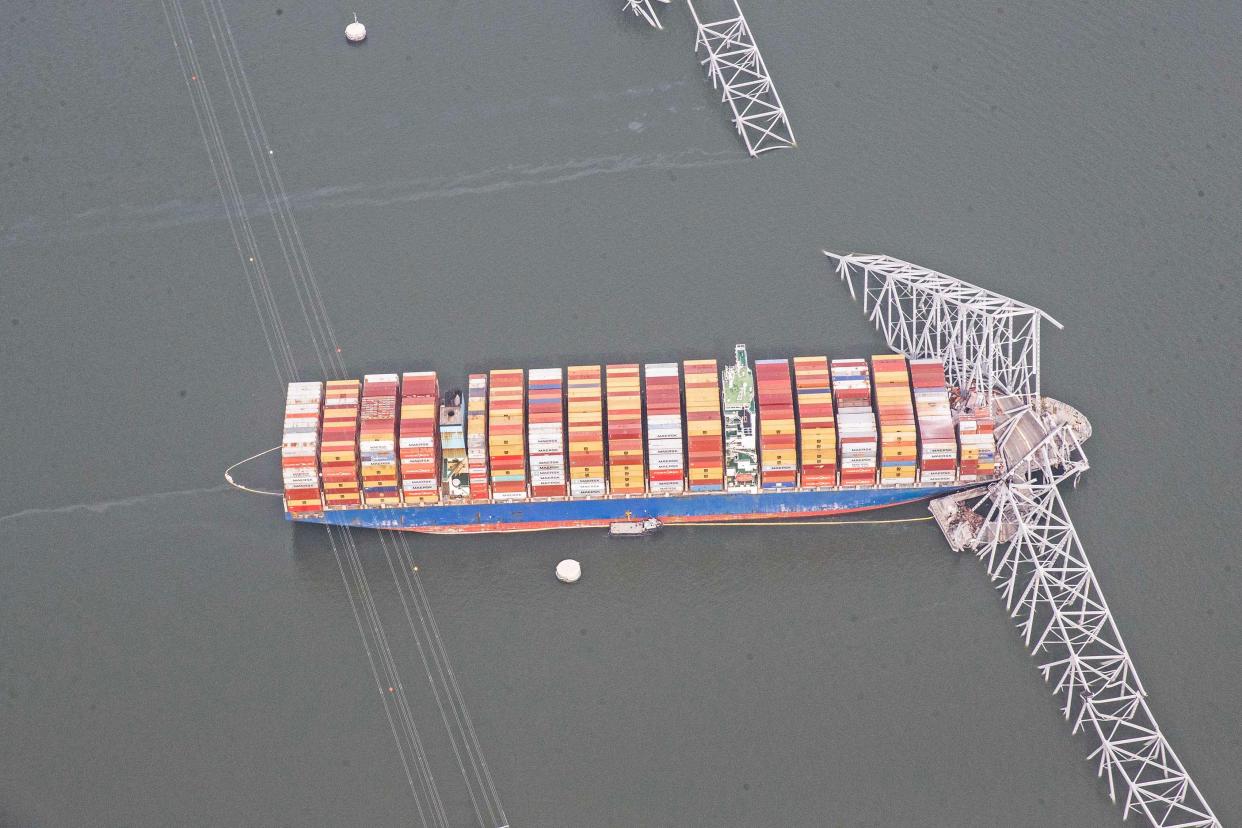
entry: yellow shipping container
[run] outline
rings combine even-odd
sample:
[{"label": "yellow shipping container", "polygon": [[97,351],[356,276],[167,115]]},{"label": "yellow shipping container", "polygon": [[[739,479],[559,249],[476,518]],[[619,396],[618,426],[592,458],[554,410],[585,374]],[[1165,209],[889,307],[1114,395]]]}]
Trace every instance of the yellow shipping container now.
[{"label": "yellow shipping container", "polygon": [[439,501],[438,494],[433,492],[429,493],[418,493],[404,492],[404,500],[407,504],[430,503]]}]

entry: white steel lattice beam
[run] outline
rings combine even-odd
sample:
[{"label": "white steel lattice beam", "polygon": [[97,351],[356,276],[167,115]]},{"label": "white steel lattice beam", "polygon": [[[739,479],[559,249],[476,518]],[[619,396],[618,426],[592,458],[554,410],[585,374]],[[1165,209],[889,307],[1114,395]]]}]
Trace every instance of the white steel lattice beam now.
[{"label": "white steel lattice beam", "polygon": [[1107,778],[1110,798],[1124,797],[1123,816],[1137,812],[1158,828],[1219,828],[1220,823],[1159,728],[1139,678],[1062,499],[1061,484],[1075,481],[1089,466],[1081,444],[1090,434],[1090,424],[1074,409],[1040,395],[1040,320],[1062,327],[1041,310],[925,268],[885,256],[838,255],[825,251],[856,299],[861,291],[864,309],[892,349],[913,357],[942,358],[950,377],[970,401],[990,406],[997,416],[998,459],[1004,464],[1001,478],[985,488],[941,499],[932,508],[953,547],[974,549],[998,589],[1027,646],[1040,660],[1039,670],[1063,702],[1062,711],[1075,730],[1092,736],[1098,774]]},{"label": "white steel lattice beam", "polygon": [[722,101],[730,105],[735,126],[752,157],[769,150],[794,147],[796,143],[784,108],[740,6],[734,1],[736,16],[710,23],[702,23],[692,0],[686,0],[697,26],[695,50],[704,49],[707,56],[700,61],[706,66],[714,88],[722,90]]},{"label": "white steel lattice beam", "polygon": [[893,350],[917,357],[943,359],[951,382],[965,393],[976,391],[988,398],[995,394],[1015,395],[1031,401],[1040,397],[1040,322],[1045,319],[1061,329],[1059,322],[1039,309],[948,276],[888,256],[841,254],[824,251],[856,299],[861,291],[864,309]]},{"label": "white steel lattice beam", "polygon": [[[663,29],[651,0],[626,0],[625,7],[635,15],[642,18],[652,26],[658,29]],[[667,5],[672,0],[656,0]]]},{"label": "white steel lattice beam", "polygon": [[1014,619],[1026,646],[1041,660],[1040,670],[1055,694],[1063,699],[1062,713],[1073,722],[1073,731],[1088,733],[1098,745],[1090,756],[1097,761],[1097,774],[1107,777],[1110,797],[1124,799],[1123,814],[1141,813],[1154,827],[1219,828],[1220,824],[1168,741],[1164,737],[1146,701],[1146,694],[1060,494],[1060,484],[1074,480],[1089,466],[1072,426],[1030,405],[1010,413],[1026,420],[1028,428],[1007,428],[1001,442],[1028,430],[1033,419],[1046,435],[970,506],[975,514],[984,516],[985,525],[1007,525],[1013,530],[982,533],[982,542],[976,550]]}]

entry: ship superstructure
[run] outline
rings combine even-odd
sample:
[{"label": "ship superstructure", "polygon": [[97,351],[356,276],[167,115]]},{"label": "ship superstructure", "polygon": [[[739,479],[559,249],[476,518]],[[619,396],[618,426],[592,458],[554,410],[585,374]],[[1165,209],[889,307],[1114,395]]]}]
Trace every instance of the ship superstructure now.
[{"label": "ship superstructure", "polygon": [[724,368],[721,379],[723,402],[723,414],[725,461],[725,490],[732,492],[753,492],[757,490],[758,480],[758,456],[756,444],[756,420],[754,382],[745,345],[737,345],[735,349],[735,363]]}]

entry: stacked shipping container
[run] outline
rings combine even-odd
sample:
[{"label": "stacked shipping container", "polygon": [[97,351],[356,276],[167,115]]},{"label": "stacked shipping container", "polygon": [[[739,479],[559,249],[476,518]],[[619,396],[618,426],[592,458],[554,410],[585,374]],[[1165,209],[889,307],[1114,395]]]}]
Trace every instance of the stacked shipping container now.
[{"label": "stacked shipping container", "polygon": [[441,461],[440,470],[442,497],[449,500],[463,500],[469,497],[469,476],[464,427],[465,421],[462,392],[455,389],[442,393],[439,414],[439,432]]},{"label": "stacked shipping container", "polygon": [[439,498],[437,445],[439,386],[435,372],[406,372],[401,377],[401,401],[399,431],[399,454],[402,494],[405,504],[437,502]]},{"label": "stacked shipping container", "polygon": [[973,482],[990,477],[995,473],[995,457],[996,451],[993,422],[989,414],[982,410],[969,414],[963,414],[958,421],[958,430],[960,445],[960,482]]},{"label": "stacked shipping container", "polygon": [[679,373],[677,363],[657,363],[645,365],[645,391],[647,434],[648,480],[650,492],[677,493],[684,491],[685,469],[683,442],[683,422]]},{"label": "stacked shipping container", "polygon": [[396,452],[396,437],[398,378],[397,374],[375,374],[364,376],[359,443],[363,495],[367,507],[401,505]]},{"label": "stacked shipping container", "polygon": [[599,366],[570,366],[567,371],[567,407],[570,479],[571,497],[598,497],[606,494],[601,373]]},{"label": "stacked shipping container", "polygon": [[716,359],[684,361],[686,418],[685,422],[688,456],[688,483],[690,491],[720,491],[723,487],[723,468],[721,400]]},{"label": "stacked shipping container", "polygon": [[639,368],[637,364],[606,365],[605,376],[609,485],[611,494],[638,494],[646,491],[643,440],[642,413],[642,397],[640,389]]},{"label": "stacked shipping container", "polygon": [[899,355],[873,355],[872,360],[875,399],[880,431],[880,484],[913,486],[917,477],[917,436],[914,411],[910,390],[910,381],[904,356]]},{"label": "stacked shipping container", "polygon": [[877,434],[874,414],[871,405],[871,392],[869,374],[866,362],[860,359],[831,360],[830,367],[832,391],[837,410],[837,424],[840,482],[841,486],[873,486],[876,481]]},{"label": "stacked shipping container", "polygon": [[359,466],[358,436],[361,384],[357,379],[330,380],[326,383],[320,461],[325,508],[356,508],[362,505]]},{"label": "stacked shipping container", "polygon": [[282,433],[281,454],[282,479],[286,509],[291,515],[322,512],[322,504],[318,466],[323,388],[319,382],[299,382],[288,385]]},{"label": "stacked shipping container", "polygon": [[797,484],[797,428],[794,410],[793,389],[788,359],[756,360],[755,369],[757,388],[759,423],[760,485],[763,489],[794,488]]},{"label": "stacked shipping container", "polygon": [[950,483],[956,479],[957,463],[957,450],[943,363],[935,359],[916,359],[909,362],[911,380],[918,423],[919,444],[919,475],[922,483]]},{"label": "stacked shipping container", "polygon": [[491,370],[490,377],[488,417],[489,455],[492,480],[492,497],[496,500],[523,499],[527,497],[525,432],[525,399],[524,376],[523,369]]},{"label": "stacked shipping container", "polygon": [[827,358],[822,356],[797,357],[793,361],[797,397],[801,482],[802,487],[830,487],[836,485],[837,463],[837,436]]},{"label": "stacked shipping container", "polygon": [[471,374],[468,379],[467,414],[467,434],[466,438],[470,496],[472,500],[488,500],[491,496],[489,474],[487,424],[487,374]]},{"label": "stacked shipping container", "polygon": [[564,497],[566,492],[563,395],[562,369],[530,369],[528,376],[528,424],[531,491],[533,497]]},{"label": "stacked shipping container", "polygon": [[968,484],[993,477],[997,467],[992,421],[985,411],[959,415],[956,439],[942,362],[876,354],[871,361],[806,356],[788,360],[758,360],[751,371],[744,346],[738,346],[735,363],[718,375],[716,360],[686,360],[684,413],[678,363],[608,365],[602,377],[599,365],[531,370],[527,389],[521,369],[471,375],[467,398],[454,390],[441,399],[435,372],[367,375],[361,385],[356,379],[289,385],[282,443],[282,474],[288,511],[305,514],[323,510],[456,501],[617,495],[845,486],[944,484],[959,480]]}]

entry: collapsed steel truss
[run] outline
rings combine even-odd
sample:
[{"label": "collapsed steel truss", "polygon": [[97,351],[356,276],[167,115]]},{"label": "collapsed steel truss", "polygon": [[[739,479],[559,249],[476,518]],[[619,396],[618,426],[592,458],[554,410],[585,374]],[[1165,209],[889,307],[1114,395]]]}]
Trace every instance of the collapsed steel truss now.
[{"label": "collapsed steel truss", "polygon": [[1060,323],[1039,309],[930,270],[891,257],[879,255],[840,255],[824,251],[856,299],[861,291],[864,308],[894,351],[943,358],[951,381],[964,392],[978,391],[988,398],[998,393],[1036,400],[1040,394],[1040,322],[1045,319],[1060,329]]},{"label": "collapsed steel truss", "polygon": [[998,414],[998,452],[1004,463],[1003,477],[985,488],[932,505],[954,549],[971,548],[983,562],[1033,655],[1041,658],[1040,670],[1064,703],[1062,709],[1074,732],[1086,732],[1099,744],[1091,754],[1100,776],[1107,776],[1110,798],[1124,797],[1124,817],[1136,811],[1160,828],[1219,828],[1219,822],[1160,729],[1146,701],[1146,694],[1061,497],[1060,484],[1075,481],[1089,466],[1081,443],[1090,433],[1089,423],[1069,406],[1039,397],[1039,323],[1042,317],[1061,326],[1038,309],[929,270],[884,256],[839,255],[826,252],[854,294],[859,279],[865,308],[892,348],[910,356],[943,358],[953,383]]},{"label": "collapsed steel truss", "polygon": [[[652,0],[626,0],[625,8],[629,10],[635,15],[643,19],[652,26],[658,29],[663,28],[656,13],[655,9],[652,5]],[[658,2],[668,4],[672,0],[658,0]]]},{"label": "collapsed steel truss", "polygon": [[795,140],[786,113],[742,11],[735,0],[736,16],[710,23],[702,23],[692,0],[686,0],[697,26],[695,50],[705,49],[707,55],[701,62],[706,66],[714,88],[722,90],[722,101],[728,103],[732,111],[734,123],[752,157],[769,150],[795,147]]}]

